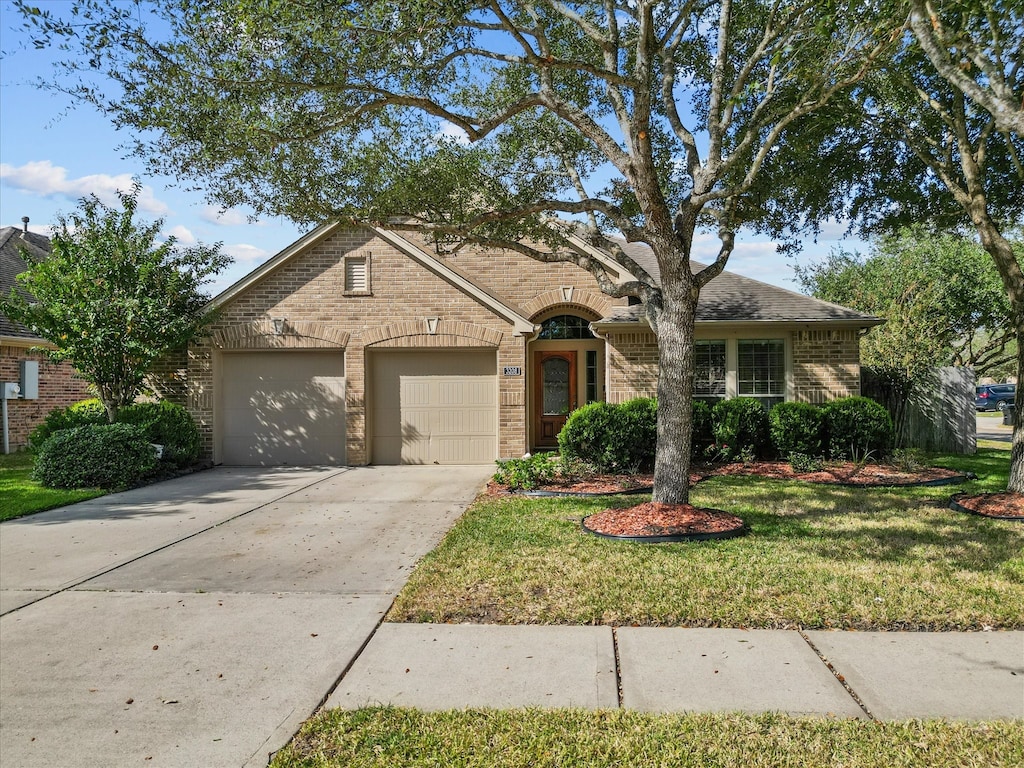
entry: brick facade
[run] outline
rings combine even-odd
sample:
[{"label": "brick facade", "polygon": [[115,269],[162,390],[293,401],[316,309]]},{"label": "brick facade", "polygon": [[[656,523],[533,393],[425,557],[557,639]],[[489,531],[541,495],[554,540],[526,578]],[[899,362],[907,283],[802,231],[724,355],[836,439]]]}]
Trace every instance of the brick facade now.
[{"label": "brick facade", "polygon": [[[188,406],[198,420],[206,453],[214,452],[217,356],[232,349],[337,349],[345,355],[347,461],[352,465],[367,464],[366,356],[375,349],[488,348],[496,350],[498,372],[507,366],[526,371],[526,338],[517,334],[511,322],[368,230],[336,230],[220,307],[220,318],[207,338],[190,348],[188,363]],[[497,287],[507,289],[514,302],[529,303],[539,314],[550,308],[546,299],[566,299],[566,293],[552,292],[551,282],[537,282],[532,270],[541,268],[543,279],[570,289],[566,312],[580,306],[596,316],[612,303],[594,289],[592,276],[571,264],[541,265],[520,254],[505,255],[490,262],[488,254],[460,254],[453,267],[493,293],[507,298]],[[499,378],[498,415],[500,456],[520,456],[528,450],[525,375]],[[368,257],[371,291],[365,295],[345,294],[344,258],[349,255]],[[275,334],[272,325],[274,318],[284,320],[283,334]],[[174,362],[167,364],[174,379]],[[550,294],[537,302],[539,293]]]},{"label": "brick facade", "polygon": [[[369,463],[367,370],[375,350],[414,349],[494,349],[498,376],[499,456],[519,456],[529,450],[531,332],[523,328],[557,313],[573,313],[595,320],[628,302],[602,295],[589,273],[569,263],[543,264],[520,254],[467,248],[454,255],[440,256],[422,241],[417,246],[429,256],[410,256],[399,241],[371,230],[337,228],[311,239],[280,264],[219,305],[219,319],[206,338],[189,348],[187,356],[169,357],[154,378],[156,388],[171,399],[185,400],[199,423],[206,454],[216,456],[218,385],[223,356],[237,350],[335,350],[344,355],[347,463],[354,465]],[[791,397],[815,402],[859,391],[858,338],[857,331],[770,331],[772,338],[787,337],[791,358]],[[645,326],[605,333],[604,378],[605,399],[616,402],[656,393],[658,354],[656,338]],[[345,292],[345,257],[366,258],[370,292]],[[484,291],[476,296],[459,284],[462,279]],[[744,335],[748,338],[765,337],[763,326]],[[501,375],[506,367],[520,370],[520,375]],[[448,275],[437,266],[450,267],[456,276]]]},{"label": "brick facade", "polygon": [[800,330],[792,334],[793,399],[817,404],[841,397],[860,394],[861,388],[859,350],[859,334],[857,330]]},{"label": "brick facade", "polygon": [[38,352],[31,352],[28,348],[4,345],[0,347],[0,383],[19,381],[19,363],[23,360],[39,360],[39,398],[32,400],[7,400],[8,414],[9,444],[12,451],[27,447],[29,436],[36,426],[43,421],[49,412],[57,408],[62,408],[93,396],[87,383],[79,377],[70,363],[52,363]]}]

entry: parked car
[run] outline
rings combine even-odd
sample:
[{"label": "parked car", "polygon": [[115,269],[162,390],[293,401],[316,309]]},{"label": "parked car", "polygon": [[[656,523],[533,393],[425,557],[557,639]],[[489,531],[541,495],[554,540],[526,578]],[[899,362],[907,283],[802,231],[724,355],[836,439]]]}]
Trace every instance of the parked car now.
[{"label": "parked car", "polygon": [[1006,406],[1014,404],[1015,394],[1015,384],[993,384],[976,386],[975,408],[979,411],[1003,410]]}]

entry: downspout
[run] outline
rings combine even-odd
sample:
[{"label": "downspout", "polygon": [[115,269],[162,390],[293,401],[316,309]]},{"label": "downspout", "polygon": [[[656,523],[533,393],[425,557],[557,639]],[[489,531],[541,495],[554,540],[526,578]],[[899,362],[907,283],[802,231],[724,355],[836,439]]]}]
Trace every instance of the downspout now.
[{"label": "downspout", "polygon": [[10,453],[9,446],[8,410],[6,397],[2,397],[0,400],[0,409],[2,409],[2,423],[3,445],[3,451],[5,455]]}]

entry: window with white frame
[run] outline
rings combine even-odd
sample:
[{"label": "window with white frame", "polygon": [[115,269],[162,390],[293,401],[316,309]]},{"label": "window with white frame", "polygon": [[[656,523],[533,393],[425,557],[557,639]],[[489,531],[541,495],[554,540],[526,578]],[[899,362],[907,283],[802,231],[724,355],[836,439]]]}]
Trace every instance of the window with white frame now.
[{"label": "window with white frame", "polygon": [[370,293],[369,262],[368,256],[363,255],[357,256],[346,256],[344,262],[344,274],[345,284],[344,289],[346,293]]},{"label": "window with white frame", "polygon": [[786,386],[786,373],[785,342],[781,339],[769,339],[765,340],[737,340],[737,395],[760,398],[767,408],[785,400]]},{"label": "window with white frame", "polygon": [[725,340],[696,341],[695,352],[695,375],[694,396],[698,399],[714,402],[726,397],[727,352]]}]

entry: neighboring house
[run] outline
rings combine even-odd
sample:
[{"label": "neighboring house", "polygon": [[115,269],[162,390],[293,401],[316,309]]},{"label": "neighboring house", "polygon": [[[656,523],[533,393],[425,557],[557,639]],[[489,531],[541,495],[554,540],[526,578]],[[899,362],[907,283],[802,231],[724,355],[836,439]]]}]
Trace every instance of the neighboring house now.
[{"label": "neighboring house", "polygon": [[[12,321],[0,312],[0,382],[19,382],[19,363],[24,360],[39,360],[39,398],[34,400],[14,399],[8,401],[9,448],[13,451],[27,446],[29,435],[51,410],[68,405],[91,396],[87,383],[78,376],[74,368],[68,363],[50,363],[43,354],[31,348],[53,346],[22,325]],[[0,229],[0,295],[6,297],[15,285],[15,277],[27,268],[22,256],[23,250],[36,257],[48,255],[51,241],[44,236],[29,232],[26,228],[6,227]]]},{"label": "neighboring house", "polygon": [[[226,464],[306,464],[483,463],[555,446],[557,434],[571,408],[596,400],[620,401],[656,392],[658,347],[640,306],[600,293],[592,276],[574,265],[541,263],[514,252],[466,248],[444,257],[420,237],[379,228],[354,229],[331,223],[308,234],[212,300],[220,316],[208,337],[188,349],[187,403],[200,424],[208,454]],[[697,325],[697,396],[712,399],[747,394],[771,403],[789,400],[819,402],[860,392],[859,336],[880,319],[725,272],[703,289]],[[572,243],[608,263],[619,280],[631,278],[604,253],[575,238]],[[653,254],[644,247],[628,245],[629,253],[656,276]]]}]

